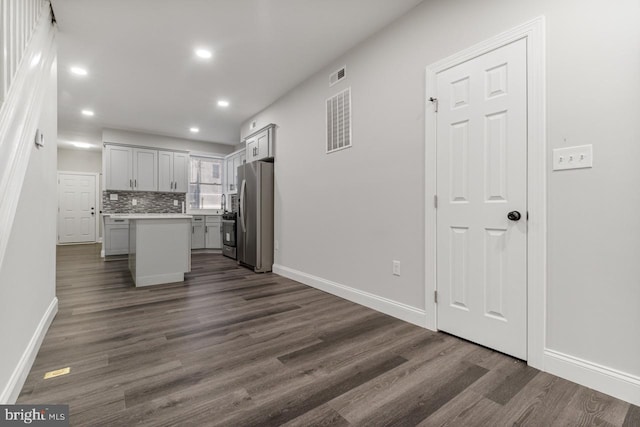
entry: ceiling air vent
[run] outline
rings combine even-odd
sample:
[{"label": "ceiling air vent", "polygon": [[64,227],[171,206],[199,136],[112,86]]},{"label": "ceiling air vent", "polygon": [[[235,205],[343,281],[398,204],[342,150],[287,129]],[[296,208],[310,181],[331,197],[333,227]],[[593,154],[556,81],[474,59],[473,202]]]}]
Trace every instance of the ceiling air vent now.
[{"label": "ceiling air vent", "polygon": [[347,89],[326,100],[327,140],[327,154],[340,150],[351,147],[351,101],[350,88]]},{"label": "ceiling air vent", "polygon": [[346,77],[346,66],[341,67],[341,68],[330,75],[330,87],[334,85]]}]

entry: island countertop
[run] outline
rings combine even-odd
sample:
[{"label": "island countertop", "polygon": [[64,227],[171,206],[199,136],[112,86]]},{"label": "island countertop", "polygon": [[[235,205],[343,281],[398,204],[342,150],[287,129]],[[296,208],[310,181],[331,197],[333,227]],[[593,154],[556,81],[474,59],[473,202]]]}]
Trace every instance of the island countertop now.
[{"label": "island countertop", "polygon": [[113,218],[124,219],[136,220],[155,219],[191,219],[193,215],[178,213],[103,213],[102,216],[109,216]]}]

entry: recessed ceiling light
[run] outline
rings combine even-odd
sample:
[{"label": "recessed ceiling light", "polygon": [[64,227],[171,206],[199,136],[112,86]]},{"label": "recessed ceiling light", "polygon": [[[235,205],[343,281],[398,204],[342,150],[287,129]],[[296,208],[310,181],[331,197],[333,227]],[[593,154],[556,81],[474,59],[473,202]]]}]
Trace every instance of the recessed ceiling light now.
[{"label": "recessed ceiling light", "polygon": [[191,133],[197,133],[199,132],[199,128],[195,127],[192,127],[189,129]]},{"label": "recessed ceiling light", "polygon": [[230,105],[228,100],[219,100],[217,104],[221,107],[228,107]]},{"label": "recessed ceiling light", "polygon": [[86,116],[94,116],[95,114],[94,112],[90,110],[84,109],[83,111],[82,109],[82,114]]},{"label": "recessed ceiling light", "polygon": [[92,146],[93,145],[88,143],[82,142],[71,142],[72,145],[78,148],[91,148]]},{"label": "recessed ceiling light", "polygon": [[195,54],[199,57],[204,59],[208,59],[212,57],[212,52],[209,50],[203,48],[199,48],[195,50]]},{"label": "recessed ceiling light", "polygon": [[74,66],[70,68],[70,71],[74,74],[82,76],[86,76],[88,73],[89,72],[85,69],[81,67]]}]

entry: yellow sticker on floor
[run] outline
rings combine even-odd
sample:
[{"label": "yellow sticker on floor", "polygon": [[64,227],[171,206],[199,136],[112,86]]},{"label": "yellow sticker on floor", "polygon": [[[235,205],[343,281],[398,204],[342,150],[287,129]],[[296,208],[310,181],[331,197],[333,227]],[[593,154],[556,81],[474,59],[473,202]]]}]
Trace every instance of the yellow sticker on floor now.
[{"label": "yellow sticker on floor", "polygon": [[70,373],[70,367],[65,367],[67,368],[64,368],[48,372],[44,375],[44,379],[48,379],[53,378],[60,376],[65,375]]}]

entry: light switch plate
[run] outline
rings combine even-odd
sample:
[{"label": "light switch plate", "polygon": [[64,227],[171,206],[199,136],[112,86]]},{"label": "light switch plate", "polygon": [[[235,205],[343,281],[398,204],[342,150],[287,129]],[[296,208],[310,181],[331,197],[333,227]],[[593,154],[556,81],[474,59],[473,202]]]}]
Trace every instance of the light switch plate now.
[{"label": "light switch plate", "polygon": [[137,205],[137,199],[132,199],[132,205],[135,206]]},{"label": "light switch plate", "polygon": [[174,200],[173,203],[174,206],[178,206],[178,200]]},{"label": "light switch plate", "polygon": [[580,146],[553,149],[553,170],[561,170],[574,169],[589,168],[593,167],[593,160],[592,145],[584,145]]},{"label": "light switch plate", "polygon": [[118,199],[118,194],[110,194],[109,196],[111,201],[117,201]]},{"label": "light switch plate", "polygon": [[393,275],[398,276],[400,276],[400,261],[394,260],[392,266],[393,264],[393,270],[392,268]]}]

